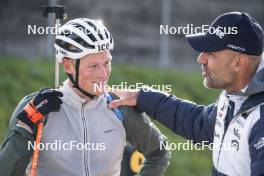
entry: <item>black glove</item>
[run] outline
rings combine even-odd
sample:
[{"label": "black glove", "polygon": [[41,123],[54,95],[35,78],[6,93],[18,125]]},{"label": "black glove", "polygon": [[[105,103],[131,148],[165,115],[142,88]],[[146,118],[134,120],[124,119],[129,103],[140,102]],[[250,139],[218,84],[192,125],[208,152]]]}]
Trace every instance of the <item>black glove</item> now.
[{"label": "black glove", "polygon": [[54,89],[46,88],[42,88],[36,96],[31,101],[31,102],[26,105],[22,112],[18,114],[17,118],[32,128],[34,127],[34,125],[46,115],[51,112],[55,112],[59,111],[62,101],[59,97],[61,97],[64,95],[59,91]]}]

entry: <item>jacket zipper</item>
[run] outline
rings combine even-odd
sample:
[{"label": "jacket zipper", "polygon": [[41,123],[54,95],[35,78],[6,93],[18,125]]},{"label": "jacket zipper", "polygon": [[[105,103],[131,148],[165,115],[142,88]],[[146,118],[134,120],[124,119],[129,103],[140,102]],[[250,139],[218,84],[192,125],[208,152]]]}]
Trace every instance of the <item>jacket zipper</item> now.
[{"label": "jacket zipper", "polygon": [[[84,133],[84,147],[88,141],[88,137],[87,126],[85,117],[84,112],[84,107],[85,103],[84,105],[83,103],[81,111],[83,125]],[[84,159],[85,171],[85,175],[88,176],[89,176],[89,170],[88,163],[89,165],[87,158],[87,152],[89,151],[84,148]]]},{"label": "jacket zipper", "polygon": [[[226,132],[228,128],[226,129],[224,129],[224,133],[220,144],[220,149],[219,150],[217,163],[216,170],[217,170],[219,162],[221,152],[224,139]],[[224,123],[225,125],[225,120]],[[225,128],[225,127],[224,126],[224,128]]]},{"label": "jacket zipper", "polygon": [[[220,156],[221,152],[224,139],[227,131],[229,127],[232,122],[233,121],[234,121],[235,118],[237,114],[233,114],[232,120],[230,121],[227,127],[226,121],[227,121],[226,117],[225,116],[224,125],[224,132],[221,142],[219,151],[217,163],[217,167],[216,170],[217,170],[220,158]],[[226,111],[226,115],[227,117],[228,110]]]}]

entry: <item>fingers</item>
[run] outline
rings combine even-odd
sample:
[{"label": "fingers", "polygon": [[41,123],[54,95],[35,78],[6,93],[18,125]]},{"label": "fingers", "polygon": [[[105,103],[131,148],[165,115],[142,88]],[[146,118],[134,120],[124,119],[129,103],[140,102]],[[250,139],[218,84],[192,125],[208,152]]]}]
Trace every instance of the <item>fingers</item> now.
[{"label": "fingers", "polygon": [[48,98],[50,102],[51,105],[56,106],[58,105],[59,106],[63,103],[61,99],[62,98],[60,98],[56,96],[52,96],[54,95],[51,96]]},{"label": "fingers", "polygon": [[112,109],[116,108],[120,106],[136,106],[136,99],[133,97],[121,97],[120,99],[116,100],[113,101],[108,104],[108,107]]},{"label": "fingers", "polygon": [[115,100],[109,103],[108,106],[109,108],[114,109],[122,105],[126,105],[125,102],[125,100],[123,99],[117,99],[119,100]]},{"label": "fingers", "polygon": [[60,108],[62,103],[63,103],[61,99],[58,97],[50,95],[50,96],[47,97],[47,99],[44,99],[48,102],[47,103],[40,106],[38,104],[36,107],[39,112],[41,112],[41,114],[45,115],[51,112],[55,112],[59,111]]},{"label": "fingers", "polygon": [[54,103],[58,104],[62,104],[63,103],[61,99],[57,97],[54,97],[52,101],[53,102],[54,100]]},{"label": "fingers", "polygon": [[120,99],[116,100],[113,101],[109,103],[108,107],[112,109],[115,108],[116,108],[123,105],[126,106],[136,106],[137,99],[138,95],[138,92],[136,91],[134,92],[124,92],[123,97],[121,95]]},{"label": "fingers", "polygon": [[59,98],[58,98],[54,101],[53,105],[49,108],[51,108],[51,112],[58,112],[60,109],[62,102],[63,101]]},{"label": "fingers", "polygon": [[59,97],[63,97],[63,93],[57,90],[54,90],[50,93],[53,95]]},{"label": "fingers", "polygon": [[63,93],[55,89],[47,88],[41,88],[39,92],[41,93],[39,94],[46,95],[50,95],[59,97],[63,97]]}]

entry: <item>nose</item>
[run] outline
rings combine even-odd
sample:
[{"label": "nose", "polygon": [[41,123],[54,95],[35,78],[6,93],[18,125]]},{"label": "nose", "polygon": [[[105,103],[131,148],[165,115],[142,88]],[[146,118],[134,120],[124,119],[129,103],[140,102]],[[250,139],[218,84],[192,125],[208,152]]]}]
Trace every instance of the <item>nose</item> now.
[{"label": "nose", "polygon": [[99,71],[98,72],[98,76],[104,79],[106,79],[108,76],[109,72],[107,68],[102,65],[101,64]]},{"label": "nose", "polygon": [[197,60],[198,63],[203,65],[207,64],[208,60],[208,54],[204,52],[201,52],[198,57]]}]

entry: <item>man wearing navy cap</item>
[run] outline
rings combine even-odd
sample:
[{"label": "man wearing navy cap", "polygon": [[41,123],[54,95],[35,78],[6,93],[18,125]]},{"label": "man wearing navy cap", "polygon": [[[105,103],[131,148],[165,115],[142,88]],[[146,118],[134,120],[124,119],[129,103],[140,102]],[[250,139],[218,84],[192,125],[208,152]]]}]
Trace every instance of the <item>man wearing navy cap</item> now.
[{"label": "man wearing navy cap", "polygon": [[[121,94],[121,99],[113,102],[108,106],[111,108],[123,105],[137,106],[137,108],[151,116],[178,134],[197,143],[213,143],[213,167],[212,176],[216,175],[221,176],[225,175],[232,176],[259,176],[264,175],[264,62],[262,58],[263,46],[263,31],[260,26],[252,17],[245,13],[235,12],[223,14],[216,18],[210,26],[212,30],[210,32],[190,35],[186,36],[189,43],[195,50],[201,52],[198,57],[198,61],[202,66],[202,72],[205,87],[223,90],[216,102],[208,106],[200,105],[180,99],[175,96],[147,88],[142,89],[138,91],[132,91]],[[228,28],[232,28],[232,32],[228,32]]]}]

